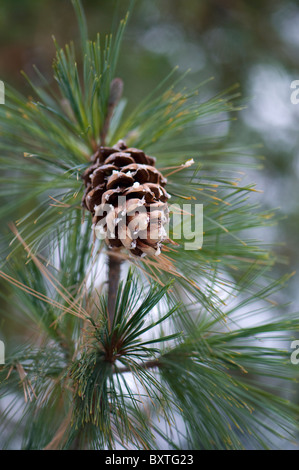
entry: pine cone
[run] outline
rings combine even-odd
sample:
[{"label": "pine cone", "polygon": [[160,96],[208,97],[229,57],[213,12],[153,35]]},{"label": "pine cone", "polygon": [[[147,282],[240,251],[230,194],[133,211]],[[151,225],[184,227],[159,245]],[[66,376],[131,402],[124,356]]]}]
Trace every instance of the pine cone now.
[{"label": "pine cone", "polygon": [[167,235],[164,226],[168,221],[168,208],[167,201],[169,197],[164,188],[167,181],[155,167],[155,158],[148,156],[141,150],[134,148],[128,148],[123,141],[119,141],[114,147],[100,147],[93,157],[93,164],[84,172],[83,177],[86,187],[82,202],[83,206],[92,213],[95,234],[99,239],[104,237],[110,248],[119,248],[123,246],[133,254],[137,256],[156,255],[160,254],[162,243],[168,241]]}]

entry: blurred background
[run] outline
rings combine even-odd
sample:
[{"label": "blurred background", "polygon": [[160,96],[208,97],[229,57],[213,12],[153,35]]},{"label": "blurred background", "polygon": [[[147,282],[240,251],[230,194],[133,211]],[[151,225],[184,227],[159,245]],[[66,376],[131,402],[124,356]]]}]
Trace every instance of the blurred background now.
[{"label": "blurred background", "polygon": [[[250,172],[250,180],[257,183],[257,189],[264,190],[258,199],[266,206],[280,209],[281,219],[278,225],[261,233],[264,243],[276,243],[278,252],[286,261],[274,267],[279,275],[298,270],[299,193],[297,189],[299,172],[299,105],[291,103],[291,82],[299,79],[299,2],[283,0],[137,0],[124,40],[118,70],[125,83],[124,95],[128,98],[128,110],[135,105],[165,77],[174,66],[179,65],[181,73],[191,68],[185,83],[192,86],[213,77],[204,88],[206,95],[216,94],[237,83],[246,106],[236,120],[226,120],[218,125],[216,137],[240,147],[257,146],[256,154],[261,156],[258,167]],[[73,39],[78,39],[78,28],[70,0],[0,0],[0,79],[26,94],[30,94],[30,89],[19,71],[24,70],[32,79],[36,77],[31,65],[35,64],[51,82],[52,74],[51,66],[55,51],[52,38],[53,34],[61,46]],[[83,0],[92,38],[99,31],[103,33],[110,32],[112,23],[125,14],[128,1],[117,2],[110,0]],[[287,307],[294,311],[299,299],[298,278],[296,274],[284,290],[279,300],[293,303]]]}]

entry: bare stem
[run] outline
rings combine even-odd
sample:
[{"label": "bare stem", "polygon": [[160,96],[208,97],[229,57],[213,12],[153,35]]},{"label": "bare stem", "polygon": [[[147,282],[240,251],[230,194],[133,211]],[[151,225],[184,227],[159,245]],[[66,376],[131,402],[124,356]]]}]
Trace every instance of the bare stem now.
[{"label": "bare stem", "polygon": [[[160,368],[161,367],[161,363],[157,360],[150,360],[140,364],[140,366],[143,370],[144,369]],[[114,370],[114,373],[121,373],[132,372],[132,369],[129,367],[124,367],[116,370]]]},{"label": "bare stem", "polygon": [[109,268],[108,273],[108,310],[110,330],[112,325],[114,317],[115,311],[116,299],[117,293],[120,277],[120,273],[122,260],[112,255],[109,256],[108,265]]},{"label": "bare stem", "polygon": [[100,138],[102,147],[103,146],[104,146],[106,142],[106,138],[108,133],[110,123],[113,113],[113,112],[119,101],[122,95],[123,89],[123,82],[120,78],[116,78],[112,80],[110,88],[110,93],[106,118],[104,122]]}]

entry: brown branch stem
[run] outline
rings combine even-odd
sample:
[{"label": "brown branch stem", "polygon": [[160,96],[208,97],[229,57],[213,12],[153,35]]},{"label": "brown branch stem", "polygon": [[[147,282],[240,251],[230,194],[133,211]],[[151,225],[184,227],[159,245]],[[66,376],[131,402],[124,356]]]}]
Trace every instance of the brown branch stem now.
[{"label": "brown branch stem", "polygon": [[[140,368],[144,369],[159,368],[161,367],[161,363],[157,360],[149,360],[139,365]],[[113,373],[120,373],[133,372],[133,369],[132,369],[128,367],[124,367],[116,370],[115,369]]]},{"label": "brown branch stem", "polygon": [[105,146],[107,134],[108,134],[110,123],[114,110],[118,103],[122,95],[123,89],[123,82],[120,78],[116,78],[112,80],[110,88],[110,93],[106,117],[103,125],[100,137],[101,145]]},{"label": "brown branch stem", "polygon": [[111,254],[108,260],[108,313],[109,329],[111,330],[112,325],[115,313],[116,300],[117,292],[119,284],[121,267],[122,260],[120,258],[116,257]]}]

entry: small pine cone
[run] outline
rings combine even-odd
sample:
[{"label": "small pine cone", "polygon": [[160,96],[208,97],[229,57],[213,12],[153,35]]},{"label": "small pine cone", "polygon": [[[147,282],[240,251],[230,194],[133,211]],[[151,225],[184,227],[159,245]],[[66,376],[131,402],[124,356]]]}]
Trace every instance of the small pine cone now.
[{"label": "small pine cone", "polygon": [[92,213],[95,235],[99,238],[104,238],[109,247],[114,248],[124,247],[136,256],[160,255],[162,243],[168,241],[164,225],[168,222],[168,206],[167,201],[170,197],[164,188],[167,181],[155,167],[155,158],[148,156],[141,150],[127,147],[123,141],[119,141],[114,147],[100,147],[94,155],[92,165],[84,172],[83,177],[86,189],[83,196],[82,205]]}]

